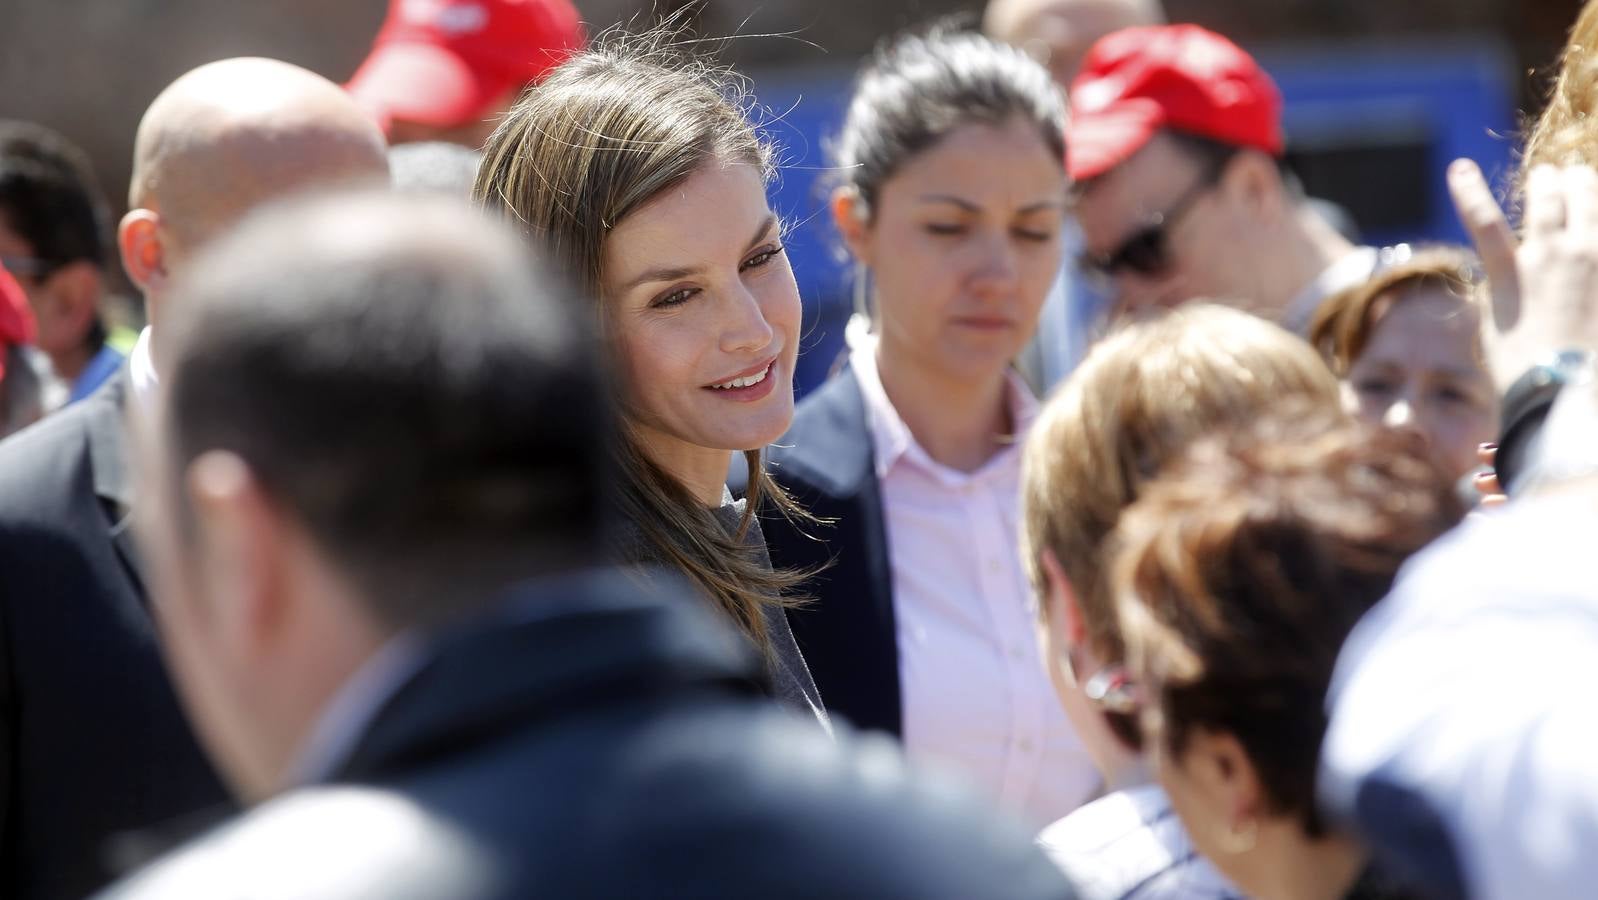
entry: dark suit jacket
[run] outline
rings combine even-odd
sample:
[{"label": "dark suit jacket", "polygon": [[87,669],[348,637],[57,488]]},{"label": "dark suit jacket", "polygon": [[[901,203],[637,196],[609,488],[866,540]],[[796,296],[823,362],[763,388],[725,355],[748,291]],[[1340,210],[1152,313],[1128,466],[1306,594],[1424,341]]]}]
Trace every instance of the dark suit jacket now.
[{"label": "dark suit jacket", "polygon": [[121,413],[129,388],[124,374],[91,396],[0,444],[0,897],[13,899],[81,897],[115,877],[106,846],[113,836],[224,803],[224,792],[198,748],[168,682],[128,531],[127,512],[132,495]]},{"label": "dark suit jacket", "polygon": [[329,783],[287,792],[110,892],[123,900],[243,896],[311,898],[647,898],[1064,898],[1072,891],[1024,834],[994,823],[964,792],[911,780],[889,741],[842,735],[836,744],[811,723],[770,703],[750,681],[760,670],[742,643],[719,625],[685,586],[663,574],[652,589],[622,570],[597,570],[524,584],[492,618],[436,637],[418,670],[377,704],[374,718]]},{"label": "dark suit jacket", "polygon": [[889,554],[871,437],[860,387],[851,369],[847,367],[800,402],[789,432],[768,451],[768,472],[816,517],[833,520],[832,525],[796,525],[779,516],[767,516],[762,522],[774,567],[802,568],[828,567],[804,586],[813,603],[789,612],[789,622],[828,709],[862,728],[901,734],[902,717],[895,615]]}]

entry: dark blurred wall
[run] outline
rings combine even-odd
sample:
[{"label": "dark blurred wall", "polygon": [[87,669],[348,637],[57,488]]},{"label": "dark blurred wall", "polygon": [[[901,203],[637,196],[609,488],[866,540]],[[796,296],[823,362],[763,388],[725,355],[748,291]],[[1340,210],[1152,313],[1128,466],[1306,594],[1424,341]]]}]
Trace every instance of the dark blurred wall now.
[{"label": "dark blurred wall", "polygon": [[90,152],[106,190],[116,204],[123,202],[129,171],[132,137],[144,108],[167,83],[197,64],[238,55],[263,55],[281,58],[337,78],[349,75],[384,14],[383,0],[0,0],[0,75],[0,116],[33,119],[62,131]]},{"label": "dark blurred wall", "polygon": [[[90,151],[108,194],[119,203],[125,190],[132,135],[144,106],[175,76],[203,62],[242,54],[274,55],[342,80],[353,71],[381,20],[386,0],[0,0],[0,116],[34,119],[61,130]],[[1570,0],[1167,0],[1172,19],[1199,22],[1231,34],[1245,44],[1291,40],[1323,40],[1466,32],[1500,34],[1515,49],[1523,68],[1549,65],[1579,4]],[[848,65],[883,34],[936,15],[981,8],[969,0],[710,0],[698,12],[700,27],[711,34],[797,32],[794,39],[755,39],[730,42],[728,60],[749,69],[778,65]],[[694,5],[678,0],[577,0],[588,21],[600,27],[654,10]],[[1532,99],[1536,82],[1528,76],[1519,88]]]}]

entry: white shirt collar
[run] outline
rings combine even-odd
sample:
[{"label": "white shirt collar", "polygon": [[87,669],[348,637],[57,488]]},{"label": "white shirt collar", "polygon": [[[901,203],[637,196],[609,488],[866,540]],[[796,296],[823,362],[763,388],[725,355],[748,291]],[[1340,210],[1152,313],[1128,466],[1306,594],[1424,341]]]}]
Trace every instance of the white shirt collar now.
[{"label": "white shirt collar", "polygon": [[957,472],[935,461],[918,443],[886,395],[875,358],[878,341],[875,335],[867,335],[850,352],[849,363],[860,387],[873,444],[875,472],[879,479],[883,479],[898,461],[907,457],[946,481],[962,482],[979,477],[1002,458],[1018,451],[1019,441],[1038,414],[1038,403],[1029,389],[1016,373],[1008,370],[1005,375],[1018,446],[1007,448],[976,473]]},{"label": "white shirt collar", "polygon": [[159,377],[154,367],[151,349],[151,328],[147,325],[141,332],[130,355],[129,364],[129,373],[133,391],[141,405],[147,409],[152,402],[160,384]]},{"label": "white shirt collar", "polygon": [[1333,262],[1295,296],[1284,312],[1281,325],[1296,334],[1306,335],[1315,312],[1322,301],[1336,293],[1369,280],[1379,268],[1381,255],[1377,248],[1367,246],[1357,248]]},{"label": "white shirt collar", "polygon": [[427,661],[424,640],[416,633],[402,633],[388,641],[336,691],[319,716],[313,729],[301,745],[287,776],[285,788],[322,782],[332,778],[354,749],[384,705]]}]

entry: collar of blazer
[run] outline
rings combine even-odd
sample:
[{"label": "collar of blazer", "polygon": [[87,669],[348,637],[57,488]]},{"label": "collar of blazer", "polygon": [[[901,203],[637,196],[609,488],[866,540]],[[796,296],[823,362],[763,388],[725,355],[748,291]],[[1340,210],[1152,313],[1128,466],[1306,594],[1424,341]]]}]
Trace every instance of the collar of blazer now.
[{"label": "collar of blazer", "polygon": [[601,567],[535,578],[511,588],[484,613],[428,630],[418,663],[380,698],[368,725],[330,774],[330,781],[380,781],[445,754],[463,753],[518,729],[560,735],[551,722],[693,694],[710,686],[733,695],[761,697],[762,665],[741,639],[713,623],[707,604],[695,602],[693,589],[679,577],[659,569],[642,580],[632,567]]},{"label": "collar of blazer", "polygon": [[122,371],[89,397],[79,402],[86,405],[84,422],[94,489],[98,497],[104,502],[109,521],[109,537],[134,584],[134,590],[142,594],[146,583],[140,556],[135,545],[130,515],[135,493],[129,449],[126,416],[127,399],[131,393],[128,370],[125,365]]},{"label": "collar of blazer", "polygon": [[97,495],[111,503],[116,509],[116,519],[120,524],[131,510],[133,499],[133,485],[125,417],[128,393],[128,375],[126,366],[118,375],[108,381],[103,388],[81,402],[92,405],[85,420],[94,487]]},{"label": "collar of blazer", "polygon": [[792,469],[832,496],[843,497],[858,494],[875,477],[872,442],[863,398],[858,381],[851,367],[846,366],[802,402],[789,432],[772,451],[773,465]]}]

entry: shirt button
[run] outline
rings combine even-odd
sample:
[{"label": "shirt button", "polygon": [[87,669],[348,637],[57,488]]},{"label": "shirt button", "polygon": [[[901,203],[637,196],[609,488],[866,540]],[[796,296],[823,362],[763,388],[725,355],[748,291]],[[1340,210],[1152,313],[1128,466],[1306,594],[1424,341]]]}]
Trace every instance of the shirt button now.
[{"label": "shirt button", "polygon": [[1021,752],[1030,754],[1033,750],[1034,745],[1031,739],[1027,738],[1021,738],[1017,743],[1018,748]]},{"label": "shirt button", "polygon": [[1012,647],[1008,649],[1008,654],[1011,659],[1017,661],[1021,661],[1025,656],[1024,651],[1018,647]]},{"label": "shirt button", "polygon": [[1002,565],[997,559],[989,559],[987,563],[987,568],[990,573],[997,574],[1001,571]]}]

